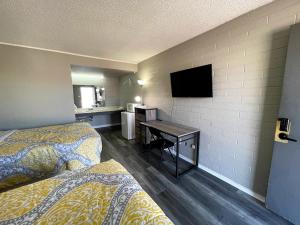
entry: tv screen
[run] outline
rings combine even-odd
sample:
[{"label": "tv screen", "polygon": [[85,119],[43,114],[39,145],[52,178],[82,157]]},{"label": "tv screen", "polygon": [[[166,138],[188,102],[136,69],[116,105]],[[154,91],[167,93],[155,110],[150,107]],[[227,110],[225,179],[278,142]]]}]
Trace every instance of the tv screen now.
[{"label": "tv screen", "polygon": [[212,64],[202,66],[198,67],[180,71],[171,73],[170,75],[171,81],[172,97],[213,97],[212,84]]}]

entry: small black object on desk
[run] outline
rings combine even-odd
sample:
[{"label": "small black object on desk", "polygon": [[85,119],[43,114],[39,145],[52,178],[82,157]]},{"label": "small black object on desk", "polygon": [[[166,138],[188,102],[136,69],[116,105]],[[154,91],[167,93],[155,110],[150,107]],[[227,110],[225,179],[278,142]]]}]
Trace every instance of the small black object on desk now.
[{"label": "small black object on desk", "polygon": [[[146,128],[150,128],[155,129],[161,132],[176,138],[176,157],[175,155],[176,170],[175,174],[176,178],[185,173],[198,166],[199,154],[199,148],[200,130],[175,123],[171,122],[155,120],[151,121],[145,122],[140,122],[140,125],[145,127]],[[196,157],[195,164],[192,164],[192,166],[185,170],[181,172],[179,172],[179,147],[181,142],[185,142],[188,140],[192,140],[190,139],[194,139],[196,144],[195,145]],[[147,133],[147,129],[143,129],[146,131]],[[146,133],[145,136],[146,138]]]}]

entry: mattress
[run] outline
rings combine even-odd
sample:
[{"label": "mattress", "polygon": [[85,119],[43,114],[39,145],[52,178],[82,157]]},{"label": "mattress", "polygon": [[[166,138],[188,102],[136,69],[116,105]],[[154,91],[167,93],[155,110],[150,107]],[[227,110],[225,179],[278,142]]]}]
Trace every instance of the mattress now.
[{"label": "mattress", "polygon": [[78,171],[72,171],[41,181],[14,189],[0,194],[0,224],[129,224],[173,224],[158,206],[140,186],[137,182],[120,164],[113,160],[111,160],[91,167],[87,169],[82,169]]},{"label": "mattress", "polygon": [[0,132],[0,190],[5,189],[20,184],[55,175],[65,170],[74,170],[94,165],[100,162],[100,157],[102,146],[100,135],[87,123],[71,123],[69,124],[50,126],[38,128]]}]

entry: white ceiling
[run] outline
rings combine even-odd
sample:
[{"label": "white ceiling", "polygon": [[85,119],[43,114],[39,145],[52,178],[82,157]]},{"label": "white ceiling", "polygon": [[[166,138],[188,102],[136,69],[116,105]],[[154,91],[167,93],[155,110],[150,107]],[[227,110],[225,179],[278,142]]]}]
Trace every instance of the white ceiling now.
[{"label": "white ceiling", "polygon": [[1,0],[0,5],[0,42],[31,46],[103,58],[137,63],[213,28],[249,11],[271,2],[273,0]]}]

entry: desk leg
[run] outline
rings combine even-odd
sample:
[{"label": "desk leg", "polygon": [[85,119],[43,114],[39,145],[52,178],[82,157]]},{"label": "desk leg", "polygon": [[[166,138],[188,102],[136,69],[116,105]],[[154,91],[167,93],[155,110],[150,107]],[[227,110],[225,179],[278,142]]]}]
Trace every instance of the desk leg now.
[{"label": "desk leg", "polygon": [[146,147],[147,142],[146,144],[147,140],[147,127],[145,125],[145,131],[144,136],[145,134],[144,139],[144,144]]},{"label": "desk leg", "polygon": [[178,168],[179,164],[178,166],[179,162],[179,140],[177,137],[176,144],[176,178],[178,178],[179,174]]},{"label": "desk leg", "polygon": [[196,143],[196,167],[198,167],[199,159],[199,149],[200,141],[199,143],[200,139],[200,132],[197,132],[196,137],[197,138]]}]

